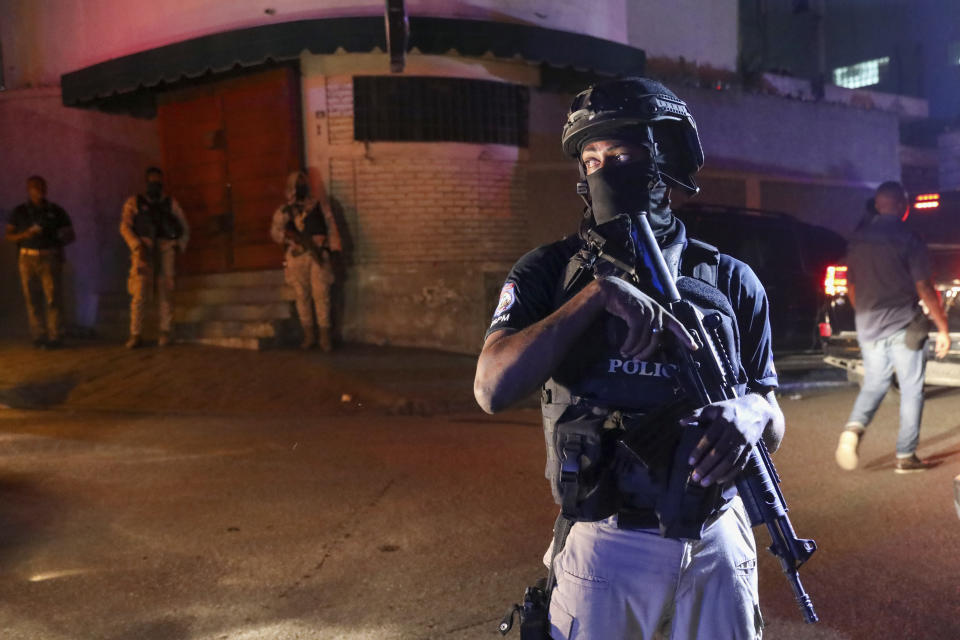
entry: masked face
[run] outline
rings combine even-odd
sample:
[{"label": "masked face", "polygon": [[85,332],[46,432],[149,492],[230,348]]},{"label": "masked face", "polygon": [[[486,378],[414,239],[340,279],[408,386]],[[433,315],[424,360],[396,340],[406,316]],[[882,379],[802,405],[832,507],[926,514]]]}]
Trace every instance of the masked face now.
[{"label": "masked face", "polygon": [[148,197],[155,200],[161,198],[163,191],[163,186],[162,179],[153,173],[148,179],[146,192]]},{"label": "masked face", "polygon": [[581,154],[581,160],[587,173],[586,180],[589,190],[593,215],[597,224],[604,224],[621,214],[634,215],[646,212],[651,226],[657,236],[667,234],[673,227],[673,218],[668,207],[664,207],[666,186],[659,180],[650,157],[650,152],[646,146],[621,140],[602,140],[586,144]]},{"label": "masked face", "polygon": [[295,196],[297,200],[302,200],[306,199],[309,195],[309,187],[305,180],[299,179],[295,186]]}]

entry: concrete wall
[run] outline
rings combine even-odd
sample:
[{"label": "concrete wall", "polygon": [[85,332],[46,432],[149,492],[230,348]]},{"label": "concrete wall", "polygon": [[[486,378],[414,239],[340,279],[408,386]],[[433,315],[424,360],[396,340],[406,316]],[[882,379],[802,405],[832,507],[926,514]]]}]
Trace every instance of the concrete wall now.
[{"label": "concrete wall", "polygon": [[884,181],[900,175],[899,154],[899,120],[894,114],[823,103],[813,104],[733,90],[729,91],[676,87],[676,92],[687,101],[697,121],[707,161],[707,167],[755,169],[766,173],[805,176],[820,176],[867,183]]},{"label": "concrete wall", "polygon": [[[155,123],[131,118],[63,108],[58,88],[46,88],[1,92],[0,98],[0,218],[6,221],[12,208],[26,200],[26,178],[34,173],[44,176],[48,183],[48,198],[67,209],[77,233],[77,241],[66,250],[68,262],[66,296],[69,309],[67,322],[91,327],[97,312],[97,292],[121,289],[127,257],[117,232],[122,201],[143,185],[143,168],[158,161],[159,151]],[[16,249],[5,242],[0,248],[0,314],[10,324],[25,327],[26,322],[16,269]]]},{"label": "concrete wall", "polygon": [[659,0],[647,1],[633,0],[626,3],[626,20],[629,44],[644,49],[649,57],[679,58],[720,69],[733,70],[737,69],[739,15],[738,0]]},{"label": "concrete wall", "polygon": [[939,189],[944,190],[953,190],[960,189],[960,131],[953,131],[939,135],[938,139],[939,165]]}]

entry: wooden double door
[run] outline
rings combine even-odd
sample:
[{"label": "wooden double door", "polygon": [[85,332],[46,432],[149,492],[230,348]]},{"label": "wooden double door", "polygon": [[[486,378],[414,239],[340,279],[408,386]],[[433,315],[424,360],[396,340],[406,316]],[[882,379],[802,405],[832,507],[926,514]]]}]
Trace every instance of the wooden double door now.
[{"label": "wooden double door", "polygon": [[283,67],[161,94],[158,116],[167,189],[181,204],[191,227],[191,244],[180,258],[179,271],[186,273],[207,273],[280,267],[282,260],[282,248],[270,240],[269,231],[272,212],[284,202],[287,176],[302,166],[302,137],[298,72],[294,69]]}]

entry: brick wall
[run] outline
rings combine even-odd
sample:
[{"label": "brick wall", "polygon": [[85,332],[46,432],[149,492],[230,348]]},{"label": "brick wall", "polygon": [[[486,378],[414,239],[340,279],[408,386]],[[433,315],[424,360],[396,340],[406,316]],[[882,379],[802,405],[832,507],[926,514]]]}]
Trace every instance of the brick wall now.
[{"label": "brick wall", "polygon": [[431,347],[464,352],[478,351],[504,277],[512,264],[530,248],[527,224],[527,163],[517,154],[496,146],[437,143],[364,145],[353,140],[353,97],[351,76],[329,76],[325,79],[330,202],[340,222],[347,264],[342,285],[342,319],[339,327],[345,339],[370,343]]}]

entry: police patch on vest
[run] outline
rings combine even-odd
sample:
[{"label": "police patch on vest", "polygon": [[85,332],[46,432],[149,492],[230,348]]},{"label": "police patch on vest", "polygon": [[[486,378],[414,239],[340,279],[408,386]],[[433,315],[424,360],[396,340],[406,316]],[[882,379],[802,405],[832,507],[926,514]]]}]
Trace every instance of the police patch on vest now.
[{"label": "police patch on vest", "polygon": [[500,295],[498,305],[494,313],[494,317],[500,316],[510,309],[515,304],[516,300],[515,283],[509,282],[503,286]]},{"label": "police patch on vest", "polygon": [[662,377],[668,378],[673,376],[676,371],[675,365],[656,362],[641,361],[636,359],[626,361],[615,358],[609,358],[609,366],[606,373],[623,373],[628,375],[632,375]]}]

